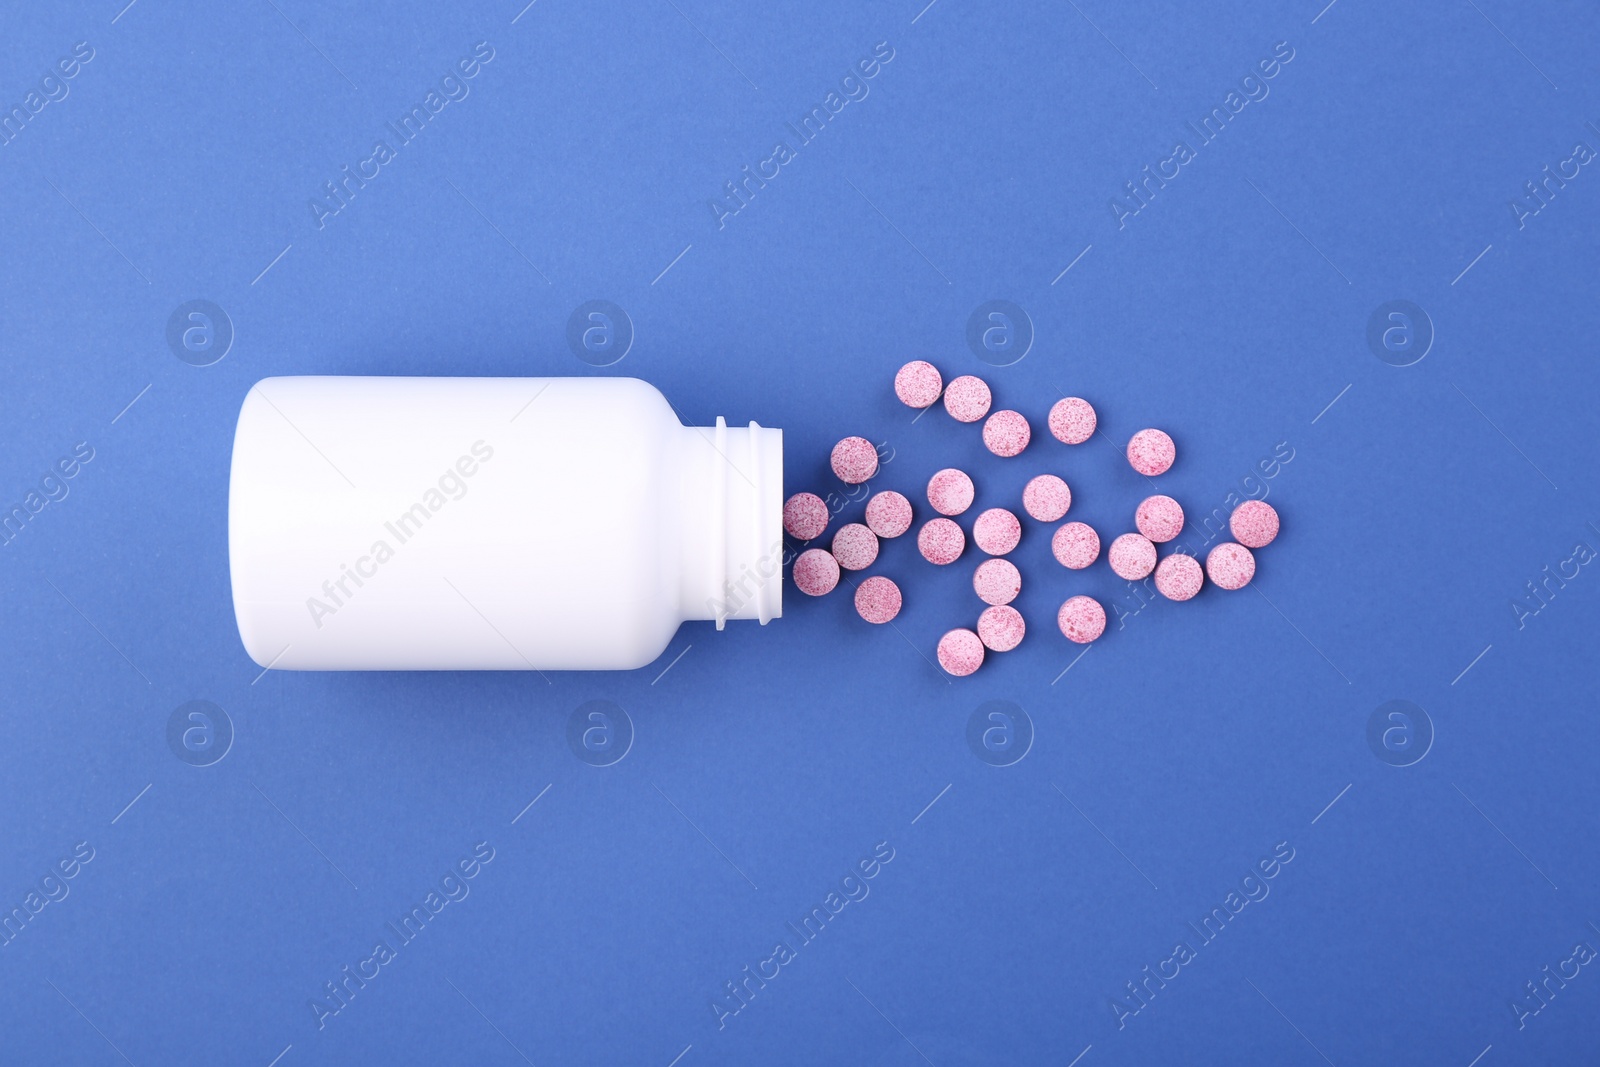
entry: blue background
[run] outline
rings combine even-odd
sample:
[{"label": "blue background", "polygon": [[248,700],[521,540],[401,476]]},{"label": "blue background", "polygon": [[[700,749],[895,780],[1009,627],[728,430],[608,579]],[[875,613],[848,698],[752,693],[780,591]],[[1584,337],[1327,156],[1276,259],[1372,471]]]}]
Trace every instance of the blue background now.
[{"label": "blue background", "polygon": [[[9,9],[0,36],[0,99],[16,105],[79,40],[95,58],[0,151],[0,495],[9,511],[80,441],[95,455],[1,552],[0,911],[10,912],[81,841],[95,856],[0,952],[0,1060],[22,1063],[925,1063],[1576,1063],[1600,1036],[1600,973],[1587,966],[1520,1028],[1512,1002],[1582,942],[1600,948],[1595,669],[1600,577],[1578,562],[1519,613],[1512,603],[1600,536],[1593,359],[1600,177],[1587,165],[1521,226],[1509,203],[1582,142],[1600,149],[1595,13],[1580,3],[990,3],[469,2],[449,5],[118,0]],[[1265,486],[1284,521],[1251,589],[1146,605],[1104,567],[1069,573],[1049,559],[1048,528],[1029,522],[1019,551],[1028,639],[963,680],[931,665],[939,634],[976,618],[969,556],[937,571],[903,537],[876,564],[907,596],[895,627],[868,627],[845,596],[789,597],[777,624],[686,625],[657,665],[629,674],[261,674],[236,638],[227,577],[226,498],[232,424],[251,382],[295,373],[487,375],[634,374],[660,386],[688,423],[759,421],[786,429],[786,489],[843,492],[825,462],[833,441],[858,432],[893,455],[874,484],[913,497],[942,465],[972,470],[982,506],[1010,504],[1032,473],[1059,472],[1107,541],[1150,488],[1118,455],[1129,433],[1152,424],[1174,434],[1180,461],[1158,484],[1199,516]],[[915,421],[889,389],[895,367],[913,357],[984,378],[1037,428],[1021,459],[1001,461],[938,409]],[[429,127],[320,230],[308,204],[482,40],[495,56]],[[469,889],[321,1028],[310,1004],[480,841],[495,851]],[[818,137],[720,228],[709,204],[883,40],[895,56]],[[1121,229],[1109,203],[1283,42],[1294,60]],[[882,841],[895,858],[736,1015],[710,1006]],[[626,308],[637,337],[623,361],[597,371],[567,346],[567,316],[590,298]],[[237,335],[219,363],[191,367],[166,342],[168,316],[192,298],[219,304]],[[1034,335],[1025,359],[996,369],[967,346],[967,317],[991,298],[1024,308]],[[1368,318],[1391,299],[1419,304],[1436,334],[1422,361],[1393,367],[1367,344]],[[196,768],[168,747],[168,718],[191,699],[221,706],[235,734],[225,759]],[[598,698],[625,709],[634,737],[622,761],[594,768],[566,740],[573,709]],[[1367,741],[1368,718],[1395,698],[1424,708],[1435,737],[1420,763],[1393,767]],[[1210,945],[1190,929],[1282,841],[1295,856]],[[1055,606],[1080,591],[1117,607],[1110,631],[1084,657],[1053,628]],[[1049,402],[1070,391],[1097,405],[1105,437],[1068,449],[1041,432]],[[1013,765],[986,763],[966,741],[969,719],[988,700],[1012,701]],[[1197,957],[1122,1025],[1111,1002],[1182,939]]]}]

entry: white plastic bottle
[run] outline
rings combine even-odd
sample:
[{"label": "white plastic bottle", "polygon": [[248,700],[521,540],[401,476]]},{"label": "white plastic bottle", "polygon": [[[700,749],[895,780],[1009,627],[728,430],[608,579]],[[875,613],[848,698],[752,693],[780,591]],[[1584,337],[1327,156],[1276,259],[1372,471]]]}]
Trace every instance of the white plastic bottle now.
[{"label": "white plastic bottle", "polygon": [[235,616],[245,649],[261,667],[302,670],[633,669],[658,658],[683,620],[770,619],[781,615],[782,521],[782,431],[759,427],[684,427],[655,387],[631,378],[434,378],[272,377],[255,384],[243,402],[234,441],[229,498],[229,550]]}]

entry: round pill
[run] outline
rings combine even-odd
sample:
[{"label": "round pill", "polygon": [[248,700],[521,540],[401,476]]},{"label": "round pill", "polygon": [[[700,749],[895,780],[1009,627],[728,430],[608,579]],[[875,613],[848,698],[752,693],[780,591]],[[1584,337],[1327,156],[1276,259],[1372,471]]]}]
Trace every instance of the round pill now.
[{"label": "round pill", "polygon": [[980,564],[974,572],[973,587],[979,598],[989,605],[1005,605],[1011,603],[1020,592],[1021,580],[1020,573],[1014,564],[1004,559],[992,558]]},{"label": "round pill", "polygon": [[1127,445],[1126,454],[1129,462],[1137,472],[1148,476],[1160,475],[1170,469],[1175,459],[1175,445],[1170,436],[1158,429],[1144,429],[1134,434]]},{"label": "round pill", "polygon": [[1176,552],[1162,560],[1155,573],[1156,589],[1169,599],[1176,601],[1185,601],[1194,597],[1199,591],[1203,583],[1203,572],[1200,562],[1192,556]]},{"label": "round pill", "polygon": [[792,569],[792,579],[797,589],[810,596],[821,596],[833,590],[837,585],[840,574],[839,566],[833,555],[824,549],[814,548],[801,553],[794,561]]},{"label": "round pill", "polygon": [[1003,457],[1013,457],[1021,453],[1027,446],[1031,438],[1031,430],[1025,417],[1015,411],[1007,409],[995,412],[986,421],[982,432],[985,445],[995,455]]},{"label": "round pill", "polygon": [[831,454],[831,465],[834,472],[840,479],[848,484],[861,484],[875,475],[878,469],[878,457],[875,447],[863,437],[853,436],[844,438],[835,445]]},{"label": "round pill", "polygon": [[1141,502],[1136,511],[1136,526],[1140,533],[1153,542],[1163,543],[1173,540],[1181,531],[1185,522],[1183,508],[1173,498],[1163,495],[1152,495]]},{"label": "round pill", "polygon": [[945,633],[937,645],[937,657],[941,667],[953,676],[962,677],[970,675],[980,667],[984,658],[984,645],[977,634],[968,629],[956,629]]},{"label": "round pill", "polygon": [[877,493],[868,502],[865,509],[865,523],[878,537],[891,538],[900,536],[908,530],[913,520],[911,503],[900,493],[890,490]]},{"label": "round pill", "polygon": [[785,503],[783,511],[783,524],[787,533],[798,540],[807,541],[819,536],[826,530],[830,517],[828,507],[822,499],[813,493],[801,492],[793,495]]},{"label": "round pill", "polygon": [[1275,509],[1264,501],[1250,500],[1239,505],[1234,511],[1230,519],[1230,531],[1240,544],[1251,549],[1259,549],[1271,543],[1279,533],[1279,516]]},{"label": "round pill", "polygon": [[1056,475],[1045,474],[1037,476],[1028,482],[1023,491],[1022,498],[1024,508],[1032,518],[1045,522],[1059,521],[1070,509],[1072,498],[1070,489],[1066,482]]},{"label": "round pill", "polygon": [[929,481],[927,488],[927,498],[934,510],[945,516],[954,516],[964,513],[973,503],[975,489],[972,480],[966,473],[958,469],[948,468],[936,472]]},{"label": "round pill", "polygon": [[980,614],[977,624],[977,633],[983,644],[991,651],[1000,652],[1010,651],[1019,645],[1025,635],[1025,624],[1022,614],[1012,607],[1001,605],[990,607]]},{"label": "round pill", "polygon": [[973,523],[973,541],[980,549],[991,556],[1003,556],[1013,550],[1020,541],[1021,523],[1011,511],[1001,508],[990,508],[981,513]]},{"label": "round pill", "polygon": [[1062,604],[1058,612],[1058,626],[1068,639],[1079,644],[1087,644],[1099,638],[1104,632],[1106,624],[1106,614],[1100,603],[1091,597],[1079,595],[1070,598]]},{"label": "round pill", "polygon": [[918,534],[918,547],[924,558],[937,565],[945,565],[953,562],[961,556],[965,546],[965,535],[956,523],[946,518],[937,518],[925,523]]},{"label": "round pill", "polygon": [[965,423],[977,422],[988,414],[992,400],[990,389],[985,382],[975,376],[965,375],[950,381],[944,392],[944,402],[948,413],[958,421]]},{"label": "round pill", "polygon": [[904,364],[896,374],[894,384],[896,394],[903,403],[914,409],[927,408],[938,400],[943,388],[942,377],[937,369],[927,361],[915,360]]},{"label": "round pill", "polygon": [[1255,572],[1254,556],[1248,548],[1233,542],[1225,542],[1216,546],[1208,553],[1205,565],[1206,573],[1212,583],[1226,590],[1236,590],[1242,588],[1251,581]]},{"label": "round pill", "polygon": [[1053,436],[1061,442],[1074,445],[1084,443],[1092,437],[1097,425],[1097,416],[1094,408],[1085,400],[1075,397],[1069,397],[1055,402],[1048,415],[1048,424]]},{"label": "round pill", "polygon": [[1086,568],[1096,560],[1100,553],[1100,540],[1096,532],[1087,524],[1074,521],[1062,525],[1055,533],[1052,539],[1052,551],[1058,562],[1070,569],[1078,570]]},{"label": "round pill", "polygon": [[835,534],[832,544],[832,554],[842,568],[853,571],[865,569],[876,560],[879,549],[877,536],[867,527],[858,523],[850,523],[840,528]]},{"label": "round pill", "polygon": [[1154,544],[1141,534],[1129,533],[1117,537],[1108,549],[1108,560],[1113,572],[1128,581],[1139,581],[1148,576],[1155,567],[1157,554]]},{"label": "round pill", "polygon": [[886,577],[875,576],[865,579],[856,589],[854,601],[857,612],[865,621],[875,624],[886,624],[897,616],[902,606],[902,594],[896,583]]}]

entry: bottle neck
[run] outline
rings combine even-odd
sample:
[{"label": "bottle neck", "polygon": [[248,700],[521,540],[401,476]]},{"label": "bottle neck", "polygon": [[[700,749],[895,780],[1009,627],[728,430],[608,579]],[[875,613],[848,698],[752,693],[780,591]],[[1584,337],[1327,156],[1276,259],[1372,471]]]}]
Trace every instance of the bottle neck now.
[{"label": "bottle neck", "polygon": [[686,620],[715,620],[720,631],[726,619],[755,619],[763,624],[782,615],[783,530],[782,525],[782,431],[751,423],[745,428],[730,428],[720,416],[713,427],[686,427],[681,438],[683,483],[681,499],[681,611]]}]

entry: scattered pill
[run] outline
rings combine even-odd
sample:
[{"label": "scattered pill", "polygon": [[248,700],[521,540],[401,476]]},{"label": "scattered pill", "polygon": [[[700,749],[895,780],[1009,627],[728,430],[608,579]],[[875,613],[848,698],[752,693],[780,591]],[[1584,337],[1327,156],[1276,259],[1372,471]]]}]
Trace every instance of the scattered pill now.
[{"label": "scattered pill", "polygon": [[902,606],[902,594],[896,583],[886,577],[875,576],[865,579],[856,589],[854,601],[857,612],[865,621],[875,624],[888,623],[897,616]]},{"label": "scattered pill", "polygon": [[1225,542],[1216,546],[1208,553],[1205,565],[1206,573],[1212,583],[1226,590],[1236,590],[1242,588],[1250,582],[1255,572],[1255,558],[1248,548],[1233,542]]},{"label": "scattered pill", "polygon": [[1048,424],[1053,436],[1061,442],[1074,445],[1084,443],[1092,437],[1097,425],[1097,416],[1094,408],[1085,400],[1075,397],[1068,397],[1056,402],[1048,415]]},{"label": "scattered pill", "polygon": [[945,516],[954,516],[964,513],[973,503],[975,489],[972,480],[965,472],[954,468],[948,468],[936,472],[929,481],[927,488],[927,498],[934,510]]},{"label": "scattered pill", "polygon": [[1106,624],[1106,614],[1100,603],[1091,597],[1080,595],[1069,598],[1058,611],[1058,626],[1068,639],[1079,644],[1088,644],[1103,635]]},{"label": "scattered pill", "polygon": [[1003,556],[1013,550],[1020,541],[1021,523],[1013,513],[1003,508],[990,508],[981,513],[973,523],[973,542],[983,551],[992,556]]},{"label": "scattered pill", "polygon": [[857,522],[844,525],[836,532],[832,544],[832,553],[840,567],[854,571],[865,569],[877,559],[879,548],[877,536],[867,527]]},{"label": "scattered pill", "polygon": [[1072,498],[1070,489],[1066,482],[1056,475],[1044,474],[1031,479],[1022,492],[1023,507],[1031,517],[1039,521],[1048,522],[1059,521],[1070,509]]},{"label": "scattered pill", "polygon": [[958,421],[965,423],[977,422],[988,414],[993,399],[990,390],[985,382],[975,376],[963,375],[950,382],[944,392],[944,402],[948,413]]},{"label": "scattered pill", "polygon": [[1133,435],[1128,444],[1126,452],[1128,460],[1135,470],[1147,476],[1158,476],[1171,468],[1175,459],[1175,444],[1169,435],[1157,429],[1144,429]]},{"label": "scattered pill", "polygon": [[1085,523],[1073,521],[1059,527],[1052,538],[1052,551],[1056,559],[1065,567],[1076,570],[1087,568],[1099,557],[1101,545],[1097,533]]},{"label": "scattered pill", "polygon": [[1176,601],[1187,601],[1198,593],[1203,583],[1203,572],[1200,562],[1192,556],[1176,552],[1162,560],[1155,573],[1156,589],[1169,599]]},{"label": "scattered pill", "polygon": [[948,631],[940,640],[937,647],[937,657],[941,667],[953,676],[962,677],[970,675],[981,666],[984,658],[984,645],[977,634],[967,628]]},{"label": "scattered pill", "polygon": [[985,445],[995,455],[1003,457],[1013,457],[1020,454],[1027,446],[1031,438],[1031,430],[1026,418],[1016,411],[1007,409],[993,413],[986,421],[982,432]]},{"label": "scattered pill", "polygon": [[1136,511],[1136,526],[1140,533],[1153,542],[1163,543],[1173,540],[1181,531],[1185,522],[1183,508],[1173,498],[1163,495],[1152,495],[1141,502]]},{"label": "scattered pill", "polygon": [[1020,644],[1025,634],[1025,622],[1020,612],[1010,606],[1000,605],[990,607],[980,614],[977,624],[977,632],[982,644],[992,651],[1003,652],[1012,650]]},{"label": "scattered pill", "polygon": [[1015,565],[1004,559],[992,558],[980,564],[974,572],[973,581],[974,592],[987,604],[997,606],[1011,603],[1020,592],[1021,576]]},{"label": "scattered pill", "polygon": [[913,510],[907,498],[898,492],[889,490],[876,493],[868,502],[865,509],[865,523],[878,537],[891,538],[900,536],[908,530],[913,520]]},{"label": "scattered pill", "polygon": [[840,479],[848,484],[861,484],[875,475],[878,469],[878,454],[873,444],[860,436],[845,437],[835,445],[831,454],[831,465],[834,472]]},{"label": "scattered pill", "polygon": [[827,527],[830,517],[828,507],[822,499],[813,493],[801,492],[793,495],[786,501],[783,511],[783,525],[789,535],[799,540],[808,541],[821,535]]},{"label": "scattered pill", "polygon": [[903,403],[914,409],[927,408],[937,401],[943,389],[942,377],[937,369],[927,361],[915,360],[905,364],[896,374],[894,384],[896,394]]},{"label": "scattered pill", "polygon": [[1250,549],[1259,549],[1271,543],[1279,532],[1279,516],[1275,509],[1264,501],[1250,500],[1239,505],[1234,511],[1230,519],[1230,531],[1240,544]]},{"label": "scattered pill", "polygon": [[814,548],[801,553],[795,560],[792,569],[792,579],[797,589],[810,596],[821,596],[833,590],[837,585],[840,574],[839,566],[833,555],[824,549]]},{"label": "scattered pill", "polygon": [[1114,573],[1128,581],[1138,581],[1147,577],[1155,567],[1157,554],[1154,544],[1141,534],[1129,533],[1117,537],[1110,546],[1108,552],[1109,563]]},{"label": "scattered pill", "polygon": [[960,558],[965,546],[965,536],[958,524],[947,518],[937,518],[925,523],[918,534],[918,549],[926,560],[937,565],[947,565]]}]

